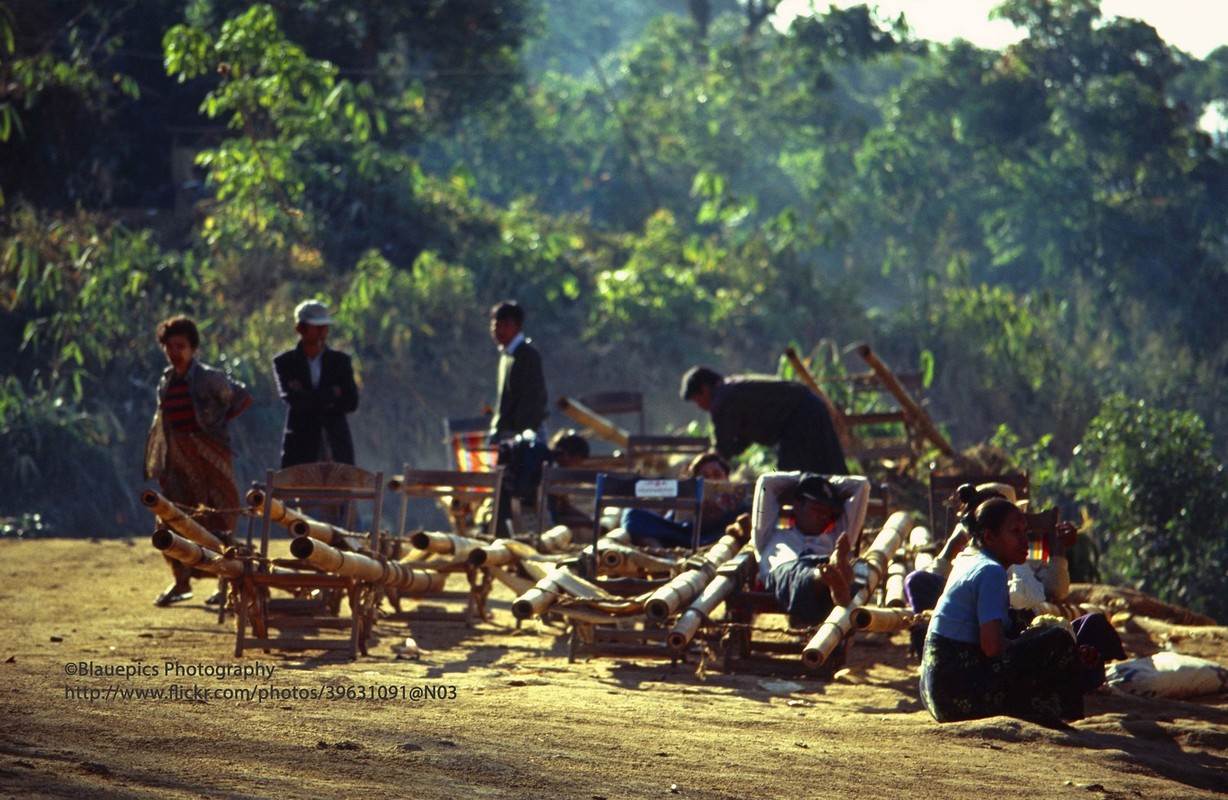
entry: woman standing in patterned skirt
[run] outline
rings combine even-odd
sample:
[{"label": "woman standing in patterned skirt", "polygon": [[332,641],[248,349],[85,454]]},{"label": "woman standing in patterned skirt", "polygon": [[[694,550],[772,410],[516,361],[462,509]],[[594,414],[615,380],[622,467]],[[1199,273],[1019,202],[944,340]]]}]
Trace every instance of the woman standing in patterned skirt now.
[{"label": "woman standing in patterned skirt", "polygon": [[[205,509],[196,521],[225,540],[234,529],[240,506],[226,424],[247,409],[254,400],[243,385],[219,370],[199,362],[194,358],[200,342],[197,326],[190,318],[178,316],[160,322],[156,337],[168,360],[157,389],[157,406],[145,448],[145,478],[157,478],[163,496],[191,512],[193,506]],[[192,568],[167,557],[175,581],[156,598],[155,605],[166,606],[192,598]],[[220,602],[220,595],[216,594],[206,602]]]}]

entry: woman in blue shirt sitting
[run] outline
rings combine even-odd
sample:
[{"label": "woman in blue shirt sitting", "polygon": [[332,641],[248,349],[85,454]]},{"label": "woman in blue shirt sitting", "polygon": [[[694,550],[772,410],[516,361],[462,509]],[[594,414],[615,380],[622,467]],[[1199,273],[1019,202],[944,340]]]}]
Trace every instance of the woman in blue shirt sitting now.
[{"label": "woman in blue shirt sitting", "polygon": [[1071,634],[1061,627],[1030,629],[1014,641],[1007,638],[1009,622],[1008,566],[1025,562],[1029,551],[1026,516],[1012,503],[1001,497],[984,501],[963,519],[975,549],[970,556],[958,559],[932,617],[925,641],[920,680],[920,695],[928,711],[939,722],[982,718],[996,715],[1071,720],[1083,718],[1083,683],[1081,669],[1096,662],[1099,656],[1094,647],[1079,646]]}]

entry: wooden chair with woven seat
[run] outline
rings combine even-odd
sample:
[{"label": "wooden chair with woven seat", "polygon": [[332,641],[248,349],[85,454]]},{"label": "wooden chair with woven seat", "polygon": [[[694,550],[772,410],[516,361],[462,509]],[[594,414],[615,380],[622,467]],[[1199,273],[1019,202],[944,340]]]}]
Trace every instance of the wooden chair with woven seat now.
[{"label": "wooden chair with woven seat", "polygon": [[[389,479],[389,488],[401,496],[395,539],[419,545],[421,550],[431,549],[431,541],[440,541],[455,551],[457,541],[478,539],[491,542],[501,534],[497,512],[503,493],[503,467],[496,467],[490,472],[476,472],[457,470],[415,470],[406,465],[402,473]],[[466,604],[463,619],[468,624],[486,620],[488,616],[486,605],[492,586],[489,570],[475,566],[464,558],[446,560],[445,575],[464,574],[469,585],[463,594],[438,591],[431,596],[438,599],[463,598]],[[433,500],[444,506],[448,514],[454,536],[442,537],[421,531],[412,533],[408,530],[410,515],[410,503],[414,498]],[[470,510],[488,504],[492,512],[484,525],[473,526]],[[417,618],[430,617],[437,620],[452,620],[454,615],[418,613]],[[444,555],[462,555],[445,551]],[[430,562],[423,565],[430,569]]]},{"label": "wooden chair with woven seat", "polygon": [[[783,618],[785,614],[774,594],[766,590],[760,580],[756,559],[759,554],[753,554],[749,568],[742,573],[744,581],[726,601],[725,616],[720,625],[727,629],[720,645],[725,669],[736,669],[737,664],[761,657],[774,658],[802,655],[808,639],[786,625],[771,628],[762,621],[762,617]],[[870,536],[883,528],[891,514],[889,487],[885,484],[871,482],[865,521],[852,537],[852,551],[854,559],[870,546]],[[830,678],[843,662],[843,651],[814,671],[817,678]],[[788,504],[782,504],[779,525],[788,526],[793,511]]]},{"label": "wooden chair with woven seat", "polygon": [[[373,582],[311,567],[301,557],[275,558],[270,555],[275,513],[285,520],[292,518],[291,530],[299,531],[290,552],[345,552],[376,562],[380,559],[383,492],[383,475],[345,464],[322,462],[268,471],[261,489],[260,539],[258,549],[254,541],[253,526],[249,526],[244,574],[236,580],[237,616],[235,656],[241,656],[246,649],[343,651],[353,660],[365,651],[383,586]],[[346,638],[329,637],[320,631],[349,629]],[[358,506],[369,503],[369,519],[364,522]],[[287,591],[289,598],[273,598],[271,590]],[[341,601],[348,601],[348,620],[341,613]]]}]

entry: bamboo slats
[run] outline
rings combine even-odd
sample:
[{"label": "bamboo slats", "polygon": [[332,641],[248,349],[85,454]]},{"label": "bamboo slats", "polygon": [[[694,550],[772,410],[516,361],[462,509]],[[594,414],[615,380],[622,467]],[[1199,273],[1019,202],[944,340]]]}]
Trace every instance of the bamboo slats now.
[{"label": "bamboo slats", "polygon": [[234,579],[243,574],[244,566],[242,560],[226,558],[166,528],[159,528],[152,536],[153,547],[166,555],[186,565],[228,578]]},{"label": "bamboo slats", "polygon": [[885,573],[888,561],[898,549],[912,522],[912,517],[908,512],[898,511],[891,515],[869,549],[854,565],[854,570],[858,575],[858,580],[852,600],[845,606],[834,608],[827,618],[821,625],[803,651],[802,659],[805,666],[810,669],[818,669],[844,637],[849,634],[852,628],[851,617],[854,610],[863,605],[876,590]]},{"label": "bamboo slats", "polygon": [[147,489],[141,493],[141,503],[160,519],[162,523],[179,535],[201,546],[217,552],[222,552],[225,548],[223,541],[183,512],[164,496],[153,490]]},{"label": "bamboo slats", "polygon": [[387,562],[357,553],[343,551],[310,537],[302,536],[291,541],[290,550],[293,556],[322,571],[386,586],[405,594],[425,594],[441,591],[446,580],[446,574],[430,570],[411,568],[396,562]]}]

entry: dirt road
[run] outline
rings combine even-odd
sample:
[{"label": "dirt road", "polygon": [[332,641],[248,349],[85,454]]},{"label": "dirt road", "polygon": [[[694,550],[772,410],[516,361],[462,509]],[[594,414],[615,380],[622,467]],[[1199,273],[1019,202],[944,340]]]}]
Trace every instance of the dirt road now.
[{"label": "dirt road", "polygon": [[[708,665],[605,659],[569,664],[559,630],[536,623],[515,631],[503,588],[491,597],[496,622],[470,629],[453,622],[381,621],[369,656],[353,662],[317,654],[256,653],[235,660],[233,622],[221,623],[203,604],[209,582],[198,582],[196,600],[163,610],[150,602],[170,574],[146,541],[0,541],[0,605],[6,622],[0,640],[0,795],[18,798],[54,797],[145,798],[356,798],[765,798],[771,797],[942,798],[1199,798],[1228,793],[1228,697],[1219,695],[1193,702],[1090,695],[1085,721],[1057,729],[1006,718],[937,726],[920,706],[904,634],[882,641],[857,641],[846,672],[830,683],[817,682],[791,663],[732,675]],[[1228,641],[1214,636],[1182,640],[1179,650],[1228,664]],[[1134,654],[1154,653],[1163,643],[1132,633],[1126,645]],[[392,652],[410,634],[424,651],[416,660],[399,658]],[[264,691],[261,700],[238,698],[245,689]]]}]

